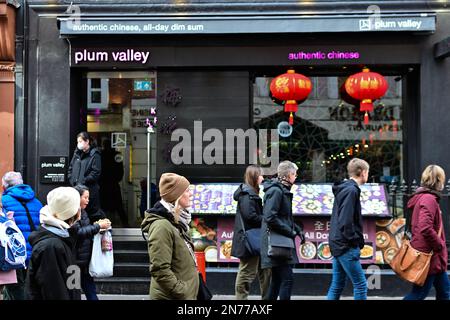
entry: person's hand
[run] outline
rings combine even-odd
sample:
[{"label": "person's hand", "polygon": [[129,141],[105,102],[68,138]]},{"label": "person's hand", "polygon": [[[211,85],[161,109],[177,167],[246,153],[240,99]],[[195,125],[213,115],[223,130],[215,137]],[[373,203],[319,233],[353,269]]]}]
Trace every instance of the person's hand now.
[{"label": "person's hand", "polygon": [[103,219],[98,221],[95,223],[99,224],[101,230],[102,228],[102,230],[109,229],[111,226],[111,221],[110,223],[109,219]]}]

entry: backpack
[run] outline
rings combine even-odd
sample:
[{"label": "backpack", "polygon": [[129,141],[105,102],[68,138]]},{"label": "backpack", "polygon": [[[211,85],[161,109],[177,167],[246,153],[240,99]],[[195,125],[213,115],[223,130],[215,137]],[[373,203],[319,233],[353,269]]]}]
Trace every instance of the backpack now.
[{"label": "backpack", "polygon": [[4,216],[0,212],[0,271],[9,271],[15,269],[22,269],[26,268],[27,251],[26,250],[26,241],[22,233],[13,220],[9,220],[8,218]]}]

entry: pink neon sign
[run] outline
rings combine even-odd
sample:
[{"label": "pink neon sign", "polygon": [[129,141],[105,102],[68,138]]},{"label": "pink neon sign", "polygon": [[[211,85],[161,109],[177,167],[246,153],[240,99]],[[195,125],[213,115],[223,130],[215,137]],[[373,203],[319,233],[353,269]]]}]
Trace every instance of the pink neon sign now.
[{"label": "pink neon sign", "polygon": [[320,51],[310,52],[300,51],[298,52],[292,52],[288,54],[288,59],[291,60],[355,60],[360,58],[360,52],[342,51],[330,51],[326,52]]}]

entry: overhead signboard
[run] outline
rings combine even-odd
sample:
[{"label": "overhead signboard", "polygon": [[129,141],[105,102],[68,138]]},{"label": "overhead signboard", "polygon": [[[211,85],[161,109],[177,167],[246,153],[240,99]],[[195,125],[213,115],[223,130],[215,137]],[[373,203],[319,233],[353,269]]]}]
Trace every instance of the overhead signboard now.
[{"label": "overhead signboard", "polygon": [[374,16],[362,15],[308,16],[268,16],[246,17],[188,17],[166,18],[144,17],[87,17],[79,18],[69,17],[59,18],[61,35],[68,35],[87,34],[91,35],[100,34],[238,34],[247,33],[251,34],[260,33],[307,33],[330,32],[378,32],[383,31],[434,32],[436,28],[436,18],[434,14],[420,13],[396,14]]}]

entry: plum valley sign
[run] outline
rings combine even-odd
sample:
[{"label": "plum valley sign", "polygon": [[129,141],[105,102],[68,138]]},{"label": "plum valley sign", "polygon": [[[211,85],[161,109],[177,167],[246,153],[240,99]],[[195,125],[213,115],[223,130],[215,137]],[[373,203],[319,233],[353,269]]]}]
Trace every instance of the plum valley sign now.
[{"label": "plum valley sign", "polygon": [[144,48],[78,48],[72,47],[70,65],[73,66],[102,65],[125,65],[129,66],[133,65],[138,66],[146,66],[150,61],[150,56],[151,54],[149,50]]},{"label": "plum valley sign", "polygon": [[58,17],[61,35],[66,36],[87,34],[91,35],[96,34],[237,34],[246,33],[250,34],[259,33],[306,33],[329,32],[361,32],[394,31],[425,32],[434,32],[436,28],[436,18],[434,14],[418,13],[410,14],[388,14],[373,18],[367,15],[354,15],[310,16],[306,15],[300,16],[271,16],[241,17],[237,16],[231,17],[186,17],[168,18],[135,16],[129,17],[74,17]]}]

